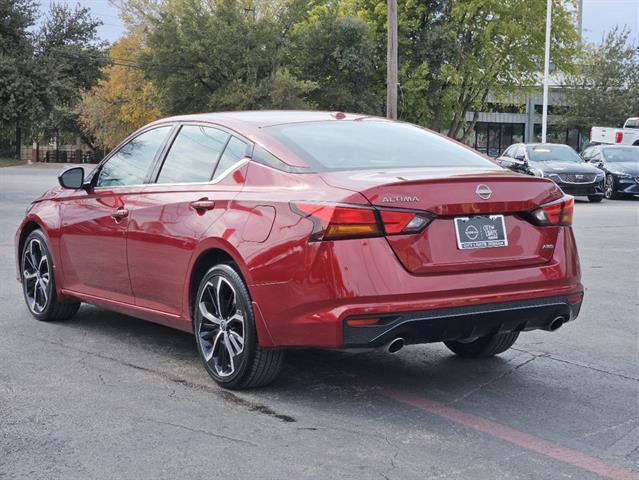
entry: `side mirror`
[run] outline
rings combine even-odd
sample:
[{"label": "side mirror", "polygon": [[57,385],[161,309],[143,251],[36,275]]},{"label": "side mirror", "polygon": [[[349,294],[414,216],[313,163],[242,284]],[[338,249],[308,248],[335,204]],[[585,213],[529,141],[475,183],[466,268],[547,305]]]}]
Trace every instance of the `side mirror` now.
[{"label": "side mirror", "polygon": [[79,189],[83,188],[84,184],[84,169],[81,167],[73,167],[61,173],[58,177],[59,184],[64,188],[69,189]]}]

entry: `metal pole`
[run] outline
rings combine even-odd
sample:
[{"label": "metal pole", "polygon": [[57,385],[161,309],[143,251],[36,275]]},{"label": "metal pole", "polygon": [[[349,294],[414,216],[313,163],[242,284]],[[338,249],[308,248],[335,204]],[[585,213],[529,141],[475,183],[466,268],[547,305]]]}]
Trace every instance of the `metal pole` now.
[{"label": "metal pole", "polygon": [[584,40],[583,39],[583,0],[579,0],[578,7],[578,28],[580,41]]},{"label": "metal pole", "polygon": [[398,65],[398,49],[397,16],[397,0],[387,0],[388,29],[387,56],[387,106],[386,111],[388,119],[397,119],[397,111]]},{"label": "metal pole", "polygon": [[548,91],[549,75],[550,53],[550,47],[552,12],[552,0],[547,0],[545,47],[544,72],[543,86],[542,135],[541,142],[546,144],[547,138],[547,124],[548,116],[547,112],[548,106]]}]

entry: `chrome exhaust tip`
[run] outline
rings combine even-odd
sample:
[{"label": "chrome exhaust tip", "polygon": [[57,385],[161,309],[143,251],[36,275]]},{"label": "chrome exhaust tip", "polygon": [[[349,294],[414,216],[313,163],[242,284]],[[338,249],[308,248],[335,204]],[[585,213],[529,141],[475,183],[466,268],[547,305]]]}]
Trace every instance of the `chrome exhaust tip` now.
[{"label": "chrome exhaust tip", "polygon": [[386,349],[388,353],[392,354],[396,353],[400,350],[405,346],[405,342],[404,338],[400,337],[397,337],[388,344]]},{"label": "chrome exhaust tip", "polygon": [[547,330],[553,332],[557,330],[562,327],[565,322],[565,317],[563,316],[559,316],[554,319],[548,325]]}]

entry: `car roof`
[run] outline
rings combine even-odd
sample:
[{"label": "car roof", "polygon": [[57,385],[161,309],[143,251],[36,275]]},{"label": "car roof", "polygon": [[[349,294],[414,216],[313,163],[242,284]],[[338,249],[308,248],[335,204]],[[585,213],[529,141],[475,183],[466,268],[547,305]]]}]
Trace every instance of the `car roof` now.
[{"label": "car roof", "polygon": [[289,110],[265,110],[259,111],[219,112],[193,114],[176,116],[162,119],[161,122],[174,121],[196,121],[209,122],[231,127],[240,124],[250,127],[261,128],[268,126],[292,123],[326,121],[349,121],[367,118],[387,121],[387,119],[368,115],[339,112],[315,111]]},{"label": "car roof", "polygon": [[556,147],[565,147],[573,149],[569,145],[556,143],[550,143],[546,142],[548,143],[527,143],[523,144],[524,146],[541,147],[551,147],[549,146]]}]

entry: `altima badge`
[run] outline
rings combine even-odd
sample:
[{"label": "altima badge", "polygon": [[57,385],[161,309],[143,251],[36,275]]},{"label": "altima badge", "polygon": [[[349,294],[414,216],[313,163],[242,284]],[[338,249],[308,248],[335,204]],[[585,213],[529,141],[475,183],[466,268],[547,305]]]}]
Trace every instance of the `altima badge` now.
[{"label": "altima badge", "polygon": [[492,194],[492,191],[487,185],[483,184],[479,184],[476,188],[475,193],[481,198],[485,200],[491,199],[490,198]]},{"label": "altima badge", "polygon": [[381,202],[384,203],[407,202],[418,202],[420,201],[418,197],[416,196],[405,196],[399,195],[397,196],[386,196],[382,197]]}]

